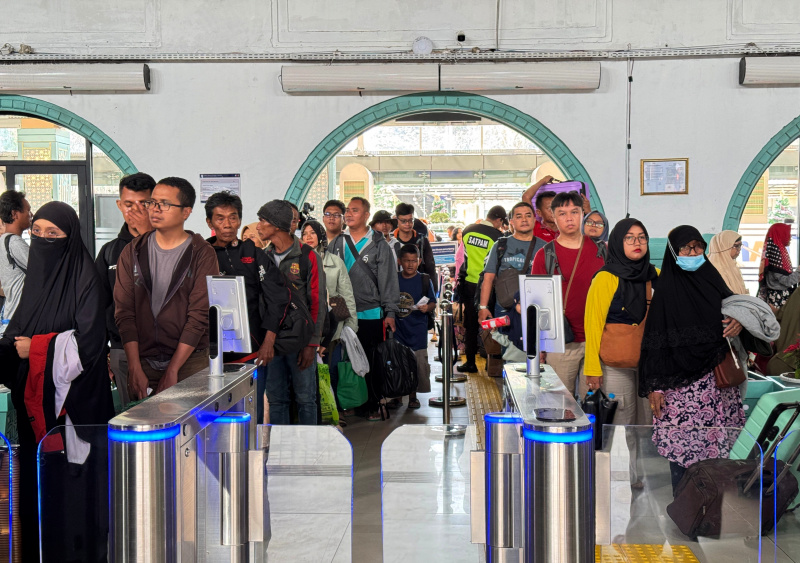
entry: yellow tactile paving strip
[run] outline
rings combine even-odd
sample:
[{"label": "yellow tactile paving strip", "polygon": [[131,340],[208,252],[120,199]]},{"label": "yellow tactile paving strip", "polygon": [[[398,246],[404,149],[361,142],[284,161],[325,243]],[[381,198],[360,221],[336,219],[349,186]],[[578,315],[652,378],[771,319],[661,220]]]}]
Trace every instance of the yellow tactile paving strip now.
[{"label": "yellow tactile paving strip", "polygon": [[502,396],[493,378],[488,377],[485,367],[486,363],[482,357],[476,357],[476,364],[480,371],[476,374],[469,374],[465,387],[470,419],[476,430],[476,445],[479,450],[484,449],[484,431],[483,414],[491,412],[496,412],[502,410]]},{"label": "yellow tactile paving strip", "polygon": [[630,544],[614,544],[606,546],[596,546],[596,563],[700,563],[689,547],[681,545],[672,546],[668,545]]}]

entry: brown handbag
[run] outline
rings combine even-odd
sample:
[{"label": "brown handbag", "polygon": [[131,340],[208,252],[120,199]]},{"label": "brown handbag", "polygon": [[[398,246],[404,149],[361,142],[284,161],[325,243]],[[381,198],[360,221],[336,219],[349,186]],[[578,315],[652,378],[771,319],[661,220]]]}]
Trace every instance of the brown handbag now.
[{"label": "brown handbag", "polygon": [[352,316],[347,305],[346,300],[341,296],[335,295],[333,296],[329,296],[329,303],[331,307],[331,313],[336,321],[338,323],[348,319]]},{"label": "brown handbag", "polygon": [[[609,323],[605,324],[601,338],[599,355],[604,365],[619,368],[633,368],[638,367],[645,324],[647,319],[647,312],[644,318],[640,323],[631,325],[619,323]],[[652,296],[652,283],[648,280],[646,288],[647,309],[649,313],[649,307]]]},{"label": "brown handbag", "polygon": [[720,364],[713,369],[717,388],[724,389],[741,385],[745,380],[747,376],[740,364],[731,345],[730,340],[726,338],[729,348],[729,350]]}]

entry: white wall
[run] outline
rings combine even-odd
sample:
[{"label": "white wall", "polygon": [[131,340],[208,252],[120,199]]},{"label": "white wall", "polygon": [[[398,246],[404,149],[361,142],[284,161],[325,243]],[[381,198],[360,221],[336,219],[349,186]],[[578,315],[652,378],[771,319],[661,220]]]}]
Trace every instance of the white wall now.
[{"label": "white wall", "polygon": [[[155,63],[152,91],[146,94],[72,95],[36,96],[71,110],[99,127],[119,144],[139,169],[158,177],[180,175],[199,185],[199,173],[241,172],[247,221],[254,220],[257,207],[271,198],[282,198],[297,170],[316,145],[344,121],[387,96],[292,96],[283,94],[276,79],[281,65],[272,63]],[[632,126],[631,213],[647,222],[653,236],[665,236],[666,230],[680,223],[693,223],[704,232],[718,232],[732,192],[750,162],[772,136],[800,113],[796,88],[745,88],[737,85],[737,59],[638,61],[634,69]],[[505,95],[493,97],[535,117],[562,139],[587,169],[612,220],[623,217],[625,183],[625,62],[603,62],[601,88],[591,93]],[[639,196],[639,159],[689,157],[689,196]],[[199,208],[191,219],[193,228],[205,228]]]},{"label": "white wall", "polygon": [[[291,52],[408,50],[414,38],[423,34],[433,39],[436,49],[459,48],[455,40],[458,31],[466,32],[465,47],[495,48],[496,0],[377,0],[370,2],[361,0],[127,0],[123,2],[102,2],[95,0],[4,0],[0,31],[0,44],[25,42],[42,53],[101,54],[140,53],[282,53]],[[795,0],[501,0],[499,31],[501,49],[605,49],[675,47],[797,41],[800,30],[800,4]]]}]

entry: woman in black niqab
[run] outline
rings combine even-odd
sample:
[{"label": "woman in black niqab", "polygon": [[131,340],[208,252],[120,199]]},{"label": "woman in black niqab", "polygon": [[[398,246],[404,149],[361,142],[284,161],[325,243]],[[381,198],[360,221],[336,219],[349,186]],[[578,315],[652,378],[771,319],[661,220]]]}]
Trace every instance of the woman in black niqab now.
[{"label": "woman in black niqab", "polygon": [[648,398],[654,411],[653,441],[659,454],[669,459],[674,493],[687,467],[701,460],[727,456],[737,436],[720,429],[742,427],[745,422],[741,396],[737,387],[717,388],[713,370],[724,358],[730,348],[723,334],[722,300],[732,294],[716,268],[701,254],[704,263],[694,271],[684,270],[675,257],[680,255],[680,248],[694,242],[704,244],[700,232],[692,226],[680,226],[670,231],[657,288],[652,299],[645,328],[639,366],[639,396]]},{"label": "woman in black niqab", "polygon": [[[17,354],[17,345],[27,350],[33,336],[75,330],[78,352],[83,370],[71,384],[63,406],[79,438],[90,444],[90,453],[83,465],[69,464],[62,453],[43,454],[51,465],[43,473],[43,487],[48,476],[55,495],[42,492],[43,522],[49,540],[42,544],[45,551],[70,560],[98,560],[105,557],[106,536],[102,534],[103,525],[107,531],[107,446],[103,443],[106,433],[85,425],[104,425],[114,414],[106,357],[106,331],[100,281],[94,262],[82,241],[78,216],[70,206],[61,202],[51,202],[42,206],[32,218],[35,229],[39,220],[47,220],[67,236],[53,239],[32,235],[25,283],[19,305],[0,342],[0,361],[3,382],[10,388],[18,419],[21,469],[20,500],[23,558],[34,561],[38,550],[36,459],[37,442],[25,408],[24,397],[30,362]],[[52,398],[54,387],[51,374],[45,381],[44,411],[48,432],[54,426],[64,424],[63,419],[56,420]],[[52,353],[47,363],[51,373]]]}]

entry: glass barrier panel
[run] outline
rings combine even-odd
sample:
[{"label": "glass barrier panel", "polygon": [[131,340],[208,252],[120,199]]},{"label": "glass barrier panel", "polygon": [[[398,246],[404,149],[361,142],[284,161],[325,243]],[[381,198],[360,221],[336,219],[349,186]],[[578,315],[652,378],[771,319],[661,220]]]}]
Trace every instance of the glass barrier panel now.
[{"label": "glass barrier panel", "polygon": [[342,562],[351,560],[352,508],[353,498],[353,452],[349,441],[336,428],[323,426],[281,426],[263,425],[258,427],[258,448],[265,454],[264,491],[264,541],[255,544],[255,549],[263,551],[266,561],[293,561]]},{"label": "glass barrier panel", "polygon": [[[38,445],[36,462],[38,471],[40,560],[44,563],[71,561],[107,561],[109,524],[108,464],[108,434],[106,425],[86,426],[57,426],[47,433]],[[23,490],[21,503],[37,502],[35,498],[29,499]],[[35,557],[27,552],[23,554],[23,561],[36,561]],[[26,541],[24,549],[30,547]]]},{"label": "glass barrier panel", "polygon": [[[798,494],[798,483],[800,483],[800,419],[796,419],[792,430],[777,444],[775,454],[767,467],[777,478],[777,483],[773,492],[771,486],[766,489],[765,498],[772,500],[771,510],[777,523],[769,537],[775,542],[779,554],[795,561],[800,560],[800,513],[797,509],[800,504],[800,494]],[[786,420],[779,419],[779,427],[788,420],[790,413],[787,411]]]},{"label": "glass barrier panel", "polygon": [[763,483],[763,453],[754,436],[745,429],[684,426],[662,427],[604,425],[603,430],[603,450],[596,455],[597,535],[598,552],[605,561],[638,553],[655,560],[667,557],[671,560],[713,562],[728,560],[740,562],[761,562],[766,542],[762,535],[762,512],[766,507]]},{"label": "glass barrier panel", "polygon": [[0,433],[0,561],[19,561],[21,556],[19,513],[19,451],[18,445],[13,445],[4,434]]},{"label": "glass barrier panel", "polygon": [[381,454],[383,561],[444,561],[477,562],[483,559],[483,546],[470,544],[470,451],[476,449],[474,426],[451,425],[447,426],[405,425],[393,431],[383,442]]}]

